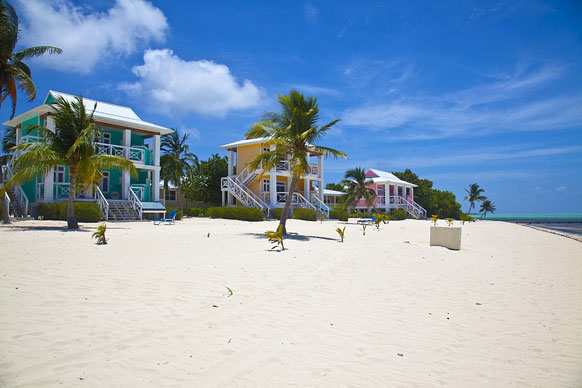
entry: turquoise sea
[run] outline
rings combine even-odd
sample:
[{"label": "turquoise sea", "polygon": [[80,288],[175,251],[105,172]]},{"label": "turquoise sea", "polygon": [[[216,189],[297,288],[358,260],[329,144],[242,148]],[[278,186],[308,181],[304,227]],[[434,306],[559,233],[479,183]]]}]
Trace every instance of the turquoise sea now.
[{"label": "turquoise sea", "polygon": [[[564,233],[582,236],[582,213],[571,213],[569,214],[489,214],[482,219],[488,220],[512,222],[530,224]],[[472,217],[476,219],[481,219],[480,214],[471,214]]]}]

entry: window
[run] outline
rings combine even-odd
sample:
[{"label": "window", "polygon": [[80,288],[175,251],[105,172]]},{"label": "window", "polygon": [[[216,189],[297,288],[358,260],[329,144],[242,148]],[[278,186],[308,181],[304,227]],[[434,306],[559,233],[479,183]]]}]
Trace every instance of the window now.
[{"label": "window", "polygon": [[57,183],[64,183],[65,181],[65,167],[63,166],[57,166],[57,168],[54,173],[54,182]]},{"label": "window", "polygon": [[263,179],[263,183],[262,190],[264,192],[269,192],[270,190],[270,180],[268,179]]},{"label": "window", "polygon": [[104,132],[103,134],[102,132],[102,143],[109,144],[111,144],[111,134],[109,133]]},{"label": "window", "polygon": [[165,200],[168,201],[176,201],[176,190],[174,189],[169,189],[165,194]]},{"label": "window", "polygon": [[109,193],[110,185],[110,172],[108,171],[103,171],[103,178],[101,182],[100,187],[103,193]]},{"label": "window", "polygon": [[378,190],[377,193],[378,196],[384,196],[385,194],[385,186],[383,185],[378,185],[377,190]]}]

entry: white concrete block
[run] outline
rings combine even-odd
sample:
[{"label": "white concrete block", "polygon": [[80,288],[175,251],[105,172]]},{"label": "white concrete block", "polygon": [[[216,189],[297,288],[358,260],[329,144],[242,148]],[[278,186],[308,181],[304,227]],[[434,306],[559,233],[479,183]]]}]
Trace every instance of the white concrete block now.
[{"label": "white concrete block", "polygon": [[454,250],[461,250],[461,227],[439,226],[431,226],[430,233],[430,246],[442,246]]}]

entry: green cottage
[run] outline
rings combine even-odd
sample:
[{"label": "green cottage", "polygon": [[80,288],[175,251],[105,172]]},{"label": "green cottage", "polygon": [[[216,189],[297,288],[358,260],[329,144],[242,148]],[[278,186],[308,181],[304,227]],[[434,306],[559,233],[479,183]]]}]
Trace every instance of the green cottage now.
[{"label": "green cottage", "polygon": [[[133,162],[138,172],[138,178],[130,176],[129,172],[113,169],[103,169],[103,180],[99,186],[76,194],[75,201],[90,201],[98,204],[106,220],[119,220],[142,219],[143,213],[164,213],[166,208],[159,202],[160,172],[160,135],[170,134],[173,130],[141,120],[131,108],[84,98],[84,104],[88,112],[92,112],[96,104],[93,120],[101,132],[101,137],[96,144],[97,152],[107,154],[123,156]],[[66,166],[59,166],[53,172],[12,188],[10,198],[14,208],[18,207],[23,216],[27,216],[40,202],[66,202],[69,190],[69,178]],[[18,116],[2,124],[16,129],[16,144],[44,141],[32,126],[40,125],[55,131],[54,109],[51,105],[60,96],[71,102],[76,96],[50,90],[43,104]],[[11,173],[11,163],[3,168],[9,177]]]}]

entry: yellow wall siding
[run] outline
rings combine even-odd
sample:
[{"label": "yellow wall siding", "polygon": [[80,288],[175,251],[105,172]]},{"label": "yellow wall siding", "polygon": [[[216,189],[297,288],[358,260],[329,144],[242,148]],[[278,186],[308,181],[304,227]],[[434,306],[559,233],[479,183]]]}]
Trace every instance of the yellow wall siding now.
[{"label": "yellow wall siding", "polygon": [[238,147],[237,152],[237,174],[243,171],[247,164],[260,154],[262,148],[262,144],[255,144],[251,145]]}]

